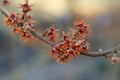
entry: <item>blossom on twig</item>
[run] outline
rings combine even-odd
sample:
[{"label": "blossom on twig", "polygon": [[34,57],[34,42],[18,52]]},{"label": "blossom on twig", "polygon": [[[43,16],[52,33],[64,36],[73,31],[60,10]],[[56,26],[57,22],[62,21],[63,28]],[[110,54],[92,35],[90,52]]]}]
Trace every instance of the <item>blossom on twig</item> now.
[{"label": "blossom on twig", "polygon": [[49,31],[48,29],[45,35],[48,39],[48,40],[52,42],[56,42],[57,41],[59,36],[58,32],[59,30],[54,28],[54,25],[52,25],[51,27],[50,25]]}]

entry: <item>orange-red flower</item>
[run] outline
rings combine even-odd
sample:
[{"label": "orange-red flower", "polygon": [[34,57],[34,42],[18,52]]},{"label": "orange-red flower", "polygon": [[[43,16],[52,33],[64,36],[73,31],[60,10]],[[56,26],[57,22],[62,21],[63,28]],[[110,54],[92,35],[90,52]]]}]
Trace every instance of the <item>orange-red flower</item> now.
[{"label": "orange-red flower", "polygon": [[90,31],[89,28],[89,26],[85,24],[85,22],[83,20],[79,21],[80,20],[76,21],[75,20],[74,25],[76,29],[75,36],[77,39],[81,39],[86,38],[86,37]]},{"label": "orange-red flower", "polygon": [[15,14],[11,13],[11,15],[5,18],[4,21],[7,25],[7,26],[11,28],[12,27],[15,25]]},{"label": "orange-red flower", "polygon": [[22,8],[23,13],[26,13],[31,11],[32,10],[32,6],[34,5],[30,5],[28,4],[29,0],[25,0],[25,3],[24,4],[20,4],[20,8]]},{"label": "orange-red flower", "polygon": [[69,58],[73,56],[71,55],[75,55],[68,51],[71,49],[73,43],[71,39],[68,39],[70,38],[66,35],[64,35],[63,38],[62,42],[56,45],[53,49],[52,51],[51,49],[51,55],[55,58],[57,62],[62,63],[67,63],[70,59]]},{"label": "orange-red flower", "polygon": [[74,56],[80,55],[81,52],[85,52],[84,53],[88,51],[89,47],[89,43],[87,41],[83,40],[80,40],[76,42],[72,41],[69,43],[64,42],[64,41],[61,43],[56,45],[53,49],[52,51],[51,49],[51,55],[55,58],[57,62],[62,63],[67,63],[67,62],[72,60],[76,57]]},{"label": "orange-red flower", "polygon": [[[87,26],[83,20],[79,21],[79,20],[74,22],[74,28],[69,30],[72,30],[70,31],[72,32],[68,33],[63,32],[63,35],[60,41],[57,41],[59,36],[58,31],[60,30],[55,29],[54,25],[50,26],[50,28],[45,32],[43,36],[47,38],[50,42],[55,43],[56,43],[56,44],[52,50],[51,49],[51,54],[56,60],[57,61],[60,63],[67,63],[67,62],[72,60],[77,56],[78,56],[82,53],[86,53],[89,49],[89,44],[85,39],[89,32],[90,32],[88,24]],[[20,5],[21,10],[22,8],[22,13],[19,13],[15,14],[11,13],[11,15],[5,18],[5,23],[10,27],[12,27],[12,30],[14,34],[19,34],[20,38],[24,39],[25,42],[29,41],[28,40],[33,38],[32,31],[33,31],[34,23],[35,23],[32,19],[31,21],[32,16],[28,14],[32,9],[32,5],[30,5],[28,4],[29,0],[25,0],[25,3],[21,4]],[[8,3],[7,1],[9,0],[4,0],[4,3],[6,4]]]},{"label": "orange-red flower", "polygon": [[79,41],[75,42],[72,48],[73,48],[74,51],[75,49],[76,55],[79,55],[81,51],[82,52],[87,52],[89,48],[89,44],[86,40],[82,39],[83,40],[77,40]]},{"label": "orange-red flower", "polygon": [[51,55],[55,58],[57,62],[62,63],[67,63],[69,60],[69,56],[71,55],[68,50],[72,47],[73,42],[72,41],[67,34],[63,33],[63,37],[62,40],[63,38],[62,42],[56,45],[52,51],[51,49]]},{"label": "orange-red flower", "polygon": [[71,35],[64,32],[63,33],[62,41],[53,48],[53,50],[51,50],[51,55],[55,58],[57,62],[62,63],[67,63],[69,61],[73,60],[75,57],[76,56],[80,55],[82,51],[83,52],[86,53],[88,51],[89,47],[89,43],[85,40],[84,39],[76,40],[70,36]]},{"label": "orange-red flower", "polygon": [[85,21],[81,20],[82,21],[78,20],[74,22],[74,27],[80,28],[84,26],[84,22]]},{"label": "orange-red flower", "polygon": [[56,42],[59,36],[58,31],[60,31],[56,29],[55,30],[54,25],[50,26],[50,27],[46,34],[45,35],[48,39],[48,40],[52,42]]},{"label": "orange-red flower", "polygon": [[14,34],[19,34],[20,38],[24,40],[24,42],[29,42],[27,41],[33,38],[33,36],[29,30],[29,32],[24,30],[25,29],[21,28],[16,27],[12,30]]},{"label": "orange-red flower", "polygon": [[11,27],[9,28],[13,27],[13,26],[15,22],[13,21],[15,20],[10,17],[6,17],[4,20],[4,22],[9,26],[7,27]]},{"label": "orange-red flower", "polygon": [[32,30],[33,32],[33,28],[32,28],[34,25],[34,21],[30,20],[32,19],[28,17],[25,17],[27,14],[26,15],[18,13],[16,14],[11,13],[11,15],[10,16],[5,18],[5,23],[11,28],[12,26],[12,32],[15,34],[19,34],[20,38],[23,38],[25,42],[26,42],[33,37],[31,33]]}]

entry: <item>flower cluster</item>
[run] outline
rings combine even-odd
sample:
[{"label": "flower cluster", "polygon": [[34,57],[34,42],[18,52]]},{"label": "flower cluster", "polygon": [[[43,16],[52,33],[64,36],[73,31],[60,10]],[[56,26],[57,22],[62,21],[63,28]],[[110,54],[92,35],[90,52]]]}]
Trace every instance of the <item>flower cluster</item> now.
[{"label": "flower cluster", "polygon": [[76,28],[72,29],[72,33],[70,32],[71,33],[67,33],[63,32],[63,36],[61,42],[55,45],[53,49],[51,51],[51,55],[55,58],[57,62],[62,63],[67,63],[69,61],[73,60],[75,57],[76,56],[80,55],[82,53],[86,53],[89,49],[89,44],[84,38],[88,35],[89,31],[90,31],[88,26],[86,25],[85,24],[83,21],[75,21],[74,24],[75,27]]},{"label": "flower cluster", "polygon": [[[27,14],[28,12],[28,10],[29,12],[31,8],[28,4],[28,0],[26,0],[24,4],[19,6],[22,8],[23,12],[22,13],[18,13],[16,14],[12,12],[11,12],[10,16],[6,17],[4,21],[7,25],[8,27],[12,29],[13,33],[21,35],[20,36],[20,38],[23,38],[25,40],[23,41],[28,41],[28,39],[31,39],[33,37],[31,33],[33,30],[34,25],[34,21],[32,20],[31,19],[31,15]],[[25,7],[25,3],[26,5],[29,7]],[[22,6],[24,7],[21,7]],[[25,11],[27,12],[24,12]]]},{"label": "flower cluster", "polygon": [[[65,33],[64,31],[63,34],[62,39],[58,40],[59,35],[58,32],[60,30],[55,29],[53,24],[50,28],[46,31],[42,37],[42,38],[45,37],[53,44],[55,44],[54,48],[51,50],[51,54],[56,60],[57,61],[60,63],[68,63],[66,62],[73,60],[77,55],[78,57],[81,53],[85,53],[88,52],[89,48],[89,44],[85,39],[90,31],[89,28],[89,26],[84,23],[86,22],[82,21],[84,20],[80,21],[79,20],[74,22],[74,28],[72,28],[71,27],[70,32]],[[19,8],[23,9],[21,10],[22,13],[18,13],[16,14],[12,12],[11,13],[8,17],[5,18],[5,22],[9,28],[11,28],[14,34],[19,34],[17,35],[21,36],[19,37],[24,39],[24,41],[27,41],[33,37],[32,32],[33,34],[34,28],[33,30],[34,25],[34,21],[30,18],[32,18],[32,16],[28,14],[32,9],[32,5],[28,4],[29,1],[27,0],[24,1],[26,2],[22,4],[21,3]],[[9,3],[8,0],[4,0],[4,5]]]},{"label": "flower cluster", "polygon": [[55,29],[53,24],[52,27],[51,25],[48,31],[47,29],[47,33],[46,31],[45,35],[48,39],[48,40],[52,42],[56,42],[58,40],[59,34],[57,32],[60,30]]}]

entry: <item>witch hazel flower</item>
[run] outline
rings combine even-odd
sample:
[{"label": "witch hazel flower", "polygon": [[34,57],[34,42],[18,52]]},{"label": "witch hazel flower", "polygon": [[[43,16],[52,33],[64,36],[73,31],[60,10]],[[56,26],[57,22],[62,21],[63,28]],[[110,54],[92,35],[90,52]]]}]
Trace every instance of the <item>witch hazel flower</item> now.
[{"label": "witch hazel flower", "polygon": [[[50,52],[50,53],[56,61],[62,64],[63,63],[67,63],[72,60],[77,56],[80,56],[82,52],[83,54],[84,52],[84,54],[88,52],[89,48],[89,44],[85,39],[89,33],[90,32],[89,25],[86,25],[84,21],[83,20],[79,20],[75,21],[73,25],[75,26],[69,30],[71,31],[64,32],[63,30],[62,34],[63,34],[61,39],[58,39],[59,35],[58,31],[60,31],[54,27],[56,25],[51,25],[49,29],[47,29],[47,31],[43,34],[42,38],[45,37],[45,40],[49,40],[45,42],[50,43],[51,43],[53,48]],[[6,19],[5,17],[5,22],[9,28],[13,30],[11,31],[15,34],[18,34],[20,38],[21,38],[26,42],[34,37],[33,36],[33,35],[36,36],[32,33],[35,32],[33,28],[34,28],[35,24],[34,26],[35,21],[32,20],[32,16],[29,14],[27,13],[29,12],[33,9],[32,8],[33,5],[31,5],[29,4],[29,0],[25,0],[25,2],[24,3],[19,5],[20,6],[18,7],[22,9],[21,13],[15,13],[11,12],[10,16],[7,15]],[[8,0],[3,0],[6,1]]]},{"label": "witch hazel flower", "polygon": [[73,45],[73,49],[76,51],[79,51],[76,53],[80,52],[84,52],[84,53],[88,51],[89,49],[89,43],[85,40],[83,39],[78,41]]},{"label": "witch hazel flower", "polygon": [[15,24],[15,14],[11,12],[11,15],[5,18],[4,21],[6,25],[10,28],[12,28]]},{"label": "witch hazel flower", "polygon": [[45,35],[48,39],[48,40],[52,42],[56,42],[57,41],[59,36],[58,31],[60,30],[56,29],[55,28],[54,26],[56,25],[54,25],[50,26],[50,27],[45,34]]},{"label": "witch hazel flower", "polygon": [[35,30],[33,29],[35,21],[31,20],[32,16],[26,13],[32,10],[31,7],[33,6],[28,4],[28,0],[25,0],[25,2],[26,3],[20,4],[20,8],[24,9],[23,10],[22,13],[16,13],[16,14],[12,12],[11,12],[10,16],[6,17],[4,20],[4,21],[7,25],[7,26],[13,30],[11,31],[15,34],[19,34],[20,38],[21,38],[26,42],[30,39],[34,38],[32,37],[34,36],[30,33]]},{"label": "witch hazel flower", "polygon": [[[69,33],[63,32],[63,35],[61,41],[55,45],[53,49],[51,50],[51,54],[56,60],[58,62],[62,64],[63,63],[67,63],[72,60],[77,56],[80,56],[81,53],[85,53],[88,52],[89,48],[89,43],[84,39],[86,36],[84,37],[82,36],[86,34],[87,35],[89,31],[88,25],[87,27],[84,22],[80,21],[78,21],[74,23],[75,28],[71,29],[72,33]],[[78,38],[79,36],[79,40]]]},{"label": "witch hazel flower", "polygon": [[76,32],[75,37],[79,38],[77,39],[82,39],[87,37],[88,33],[90,32],[89,27],[89,25],[86,25],[84,21],[83,20],[79,21],[81,20],[78,20],[74,22],[74,27],[76,28]]},{"label": "witch hazel flower", "polygon": [[25,3],[24,4],[20,4],[20,8],[22,9],[23,13],[27,13],[31,11],[32,10],[32,6],[34,5],[30,5],[28,4],[29,0],[25,0]]},{"label": "witch hazel flower", "polygon": [[76,57],[74,56],[79,56],[81,52],[87,52],[89,48],[88,42],[85,41],[85,40],[81,40],[76,42],[72,41],[68,41],[68,43],[65,42],[67,41],[63,41],[62,43],[56,45],[53,49],[52,51],[51,49],[51,55],[55,58],[57,62],[62,63],[67,63],[67,62],[72,60]]},{"label": "witch hazel flower", "polygon": [[88,42],[83,39],[81,40],[75,41],[77,40],[72,39],[69,35],[70,34],[66,34],[64,31],[63,33],[62,42],[61,42],[54,47],[51,51],[51,55],[56,59],[56,61],[62,64],[63,63],[69,63],[67,62],[73,60],[76,56],[80,55],[81,52],[87,52],[89,48]]}]

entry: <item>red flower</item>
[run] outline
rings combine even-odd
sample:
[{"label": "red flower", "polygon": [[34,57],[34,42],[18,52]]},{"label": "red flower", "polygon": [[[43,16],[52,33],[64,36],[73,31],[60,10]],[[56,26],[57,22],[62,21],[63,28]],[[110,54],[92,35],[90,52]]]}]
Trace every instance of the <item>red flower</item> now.
[{"label": "red flower", "polygon": [[5,18],[4,21],[8,26],[9,27],[11,28],[11,26],[12,28],[15,23],[15,19],[14,21],[15,17],[15,13],[14,15],[12,12],[10,16]]},{"label": "red flower", "polygon": [[52,51],[51,49],[51,55],[55,58],[57,62],[62,63],[67,63],[67,62],[72,60],[76,57],[74,56],[80,55],[81,52],[87,52],[89,48],[89,43],[83,39],[78,41],[75,40],[70,38],[67,34],[64,33],[62,42],[56,45],[53,49]]},{"label": "red flower", "polygon": [[32,10],[32,6],[34,5],[30,5],[28,4],[29,0],[25,0],[25,3],[24,4],[20,4],[20,8],[24,9],[23,10],[23,13],[26,13]]},{"label": "red flower", "polygon": [[76,21],[75,20],[74,25],[76,29],[75,36],[77,39],[81,39],[86,38],[86,37],[90,31],[89,28],[89,26],[85,24],[83,20],[81,21]]},{"label": "red flower", "polygon": [[81,20],[82,21],[78,20],[74,22],[74,27],[80,28],[84,26],[84,22],[85,21]]},{"label": "red flower", "polygon": [[26,31],[22,28],[19,28],[18,31],[20,35],[20,38],[23,38],[25,42],[28,42],[29,39],[32,39],[33,35],[32,37],[32,34]]},{"label": "red flower", "polygon": [[44,35],[50,40],[48,41],[55,42],[56,42],[59,36],[60,35],[56,32],[60,31],[56,29],[55,30],[54,25],[50,26],[50,27],[46,34]]},{"label": "red flower", "polygon": [[83,40],[80,40],[75,43],[74,44],[72,48],[74,49],[72,50],[75,50],[77,56],[78,54],[79,56],[80,52],[87,52],[89,48],[89,44],[86,40],[82,39]]}]

